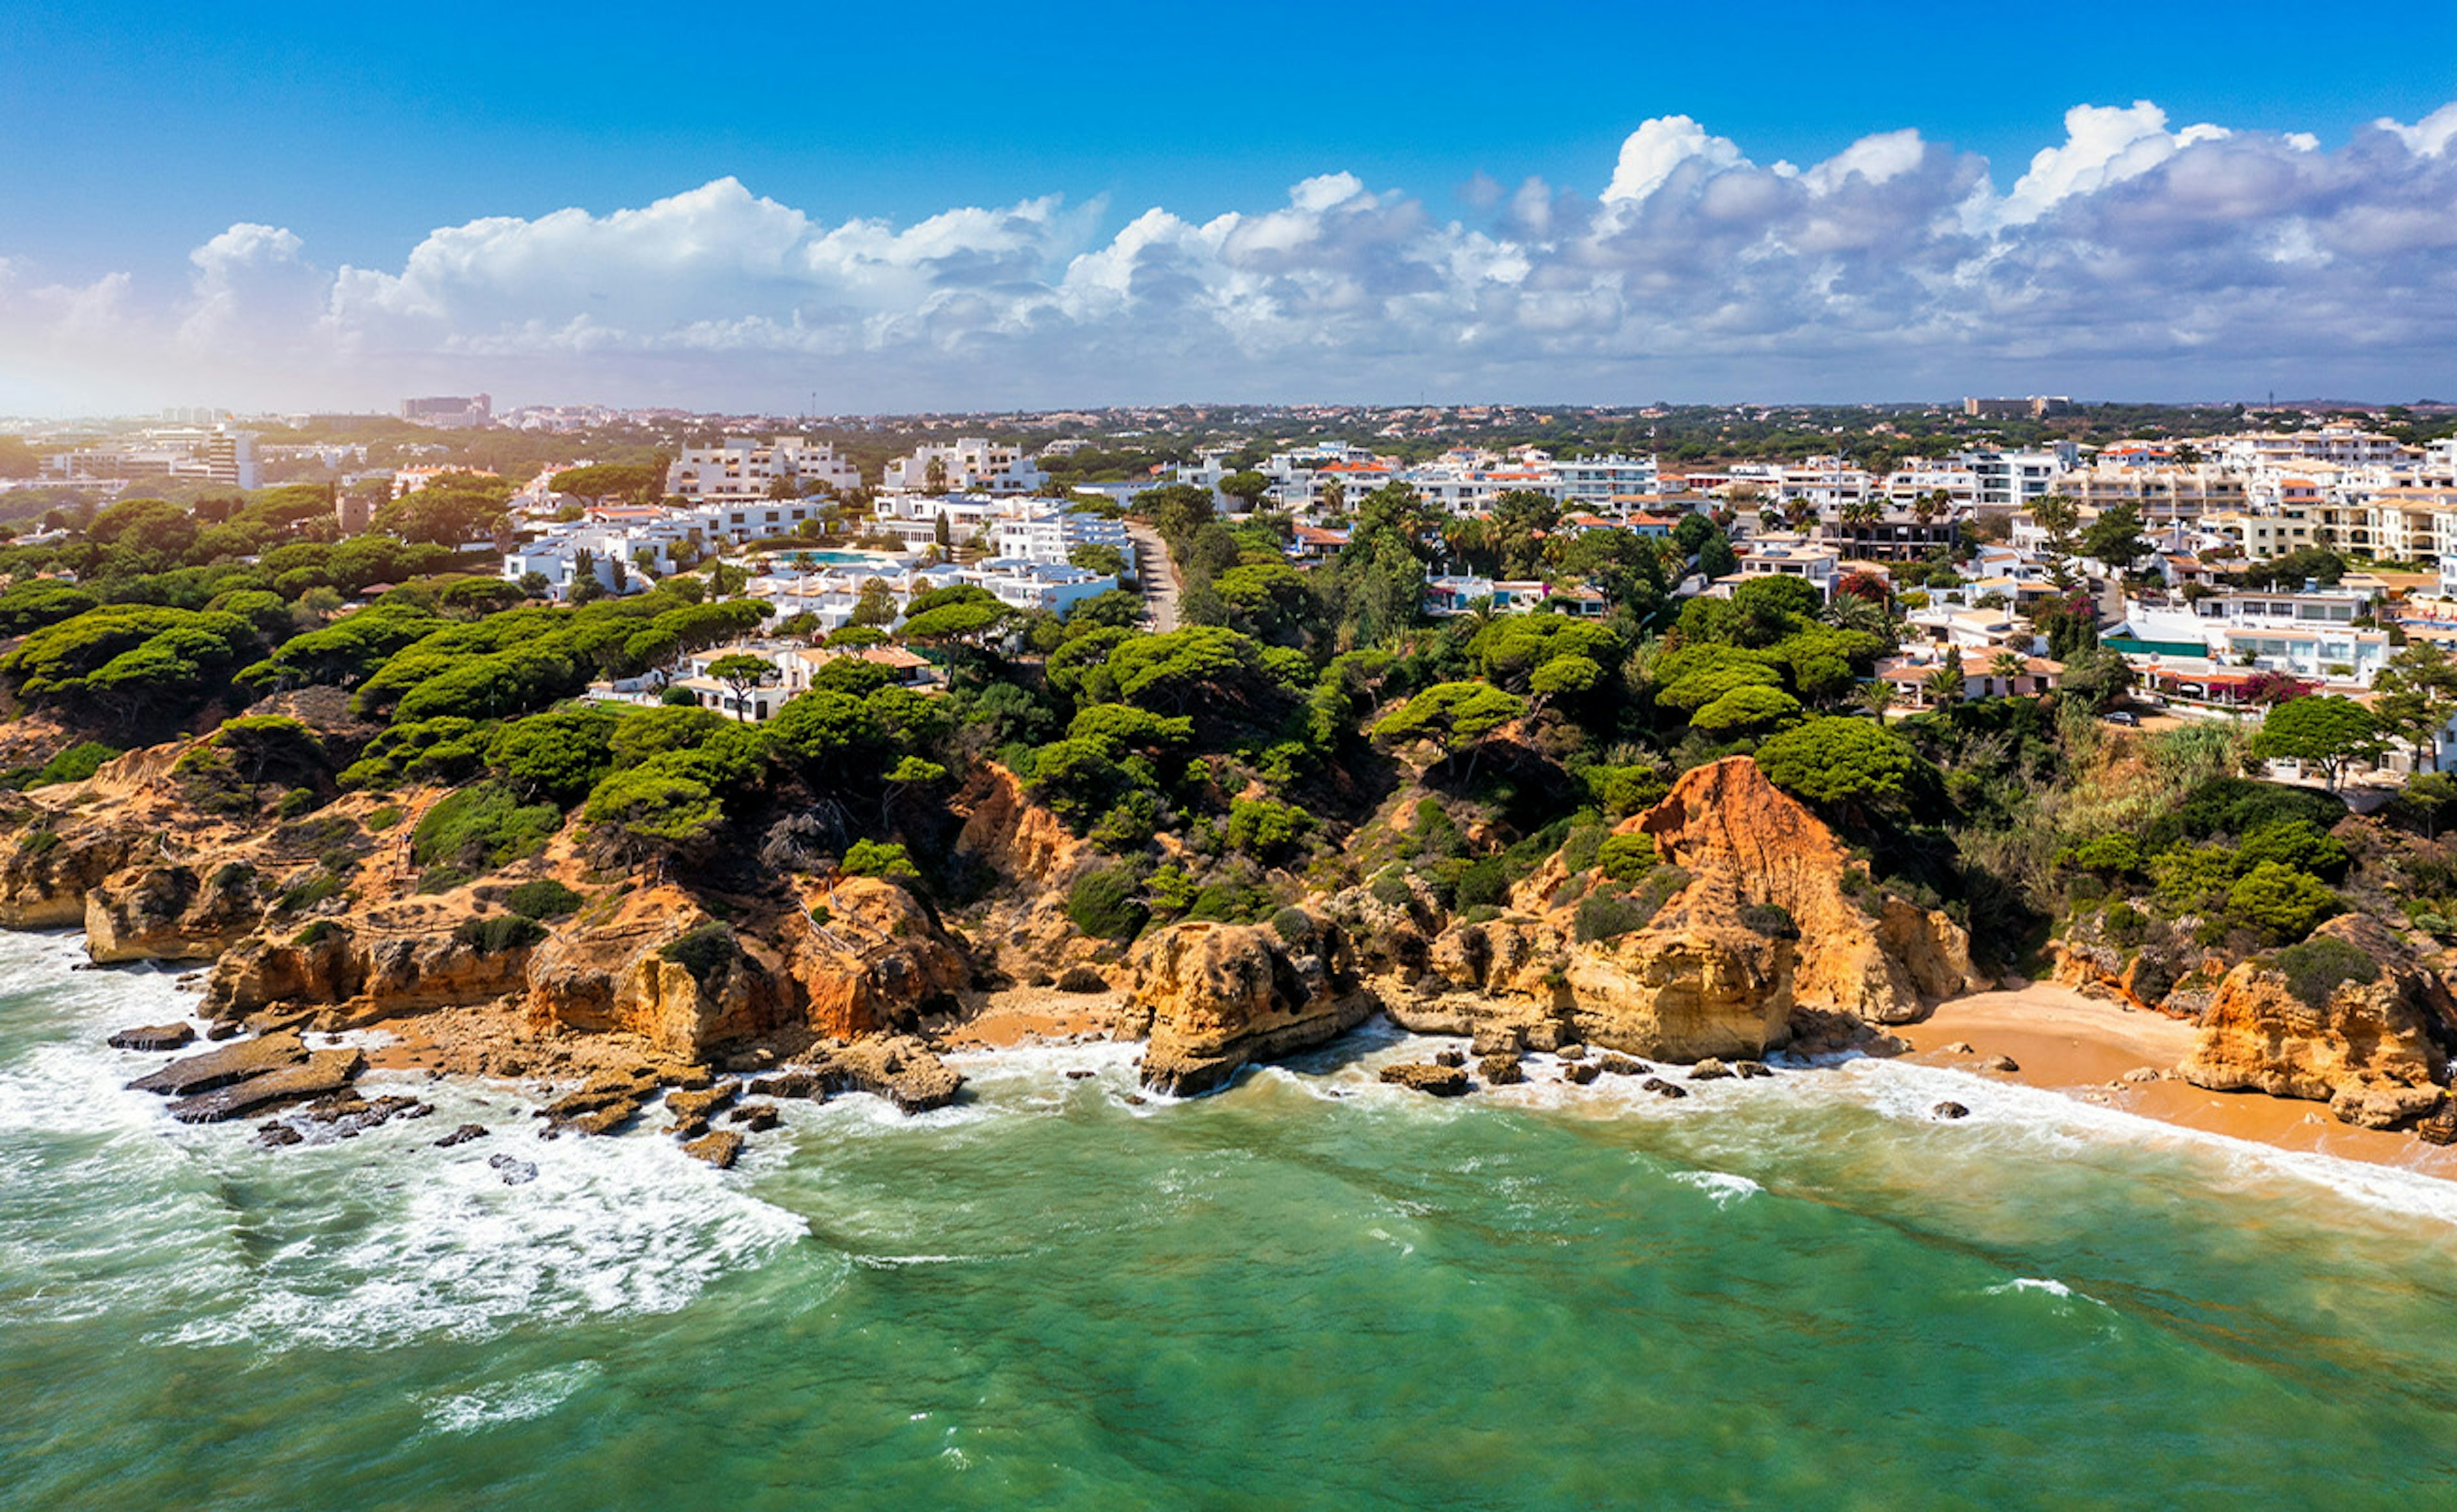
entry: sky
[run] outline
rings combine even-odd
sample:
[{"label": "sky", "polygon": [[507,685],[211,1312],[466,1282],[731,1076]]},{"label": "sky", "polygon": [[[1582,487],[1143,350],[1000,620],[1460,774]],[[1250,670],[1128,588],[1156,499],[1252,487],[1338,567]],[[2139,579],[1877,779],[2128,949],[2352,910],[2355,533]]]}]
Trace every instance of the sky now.
[{"label": "sky", "polygon": [[1202,401],[1645,403],[1657,400],[1895,400],[2037,392],[2112,399],[2457,398],[2457,7],[2328,16],[2281,5],[1843,6],[1463,5],[723,5],[147,6],[13,0],[0,10],[0,413],[132,412],[174,404],[279,409],[390,408],[407,394],[489,392],[498,400],[830,413]]}]

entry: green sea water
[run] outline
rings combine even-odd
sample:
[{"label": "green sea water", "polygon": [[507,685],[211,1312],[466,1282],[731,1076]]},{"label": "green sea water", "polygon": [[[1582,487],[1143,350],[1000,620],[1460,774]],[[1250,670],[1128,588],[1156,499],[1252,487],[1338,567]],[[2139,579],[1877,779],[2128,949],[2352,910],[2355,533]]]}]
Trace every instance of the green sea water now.
[{"label": "green sea water", "polygon": [[[2455,1191],[2426,1178],[2256,1150],[1936,1069],[1866,1062],[1656,1100],[1613,1078],[1435,1101],[1373,1084],[1373,1065],[1425,1047],[1372,1033],[1202,1101],[1129,1107],[1130,1049],[1056,1047],[971,1060],[968,1102],[909,1120],[862,1096],[795,1107],[733,1173],[709,1171],[654,1133],[540,1142],[517,1088],[413,1082],[441,1110],[344,1141],[260,1151],[246,1128],[183,1129],[121,1083],[161,1059],[101,1048],[107,1030],[179,1013],[188,1003],[162,972],[71,972],[72,940],[0,936],[0,1508],[1910,1507],[2419,1507],[2457,1503]],[[431,1141],[466,1119],[496,1132],[449,1151]],[[489,1154],[535,1163],[535,1180],[506,1186]],[[1925,1116],[1943,1095],[1972,1108],[1958,1124]]]}]

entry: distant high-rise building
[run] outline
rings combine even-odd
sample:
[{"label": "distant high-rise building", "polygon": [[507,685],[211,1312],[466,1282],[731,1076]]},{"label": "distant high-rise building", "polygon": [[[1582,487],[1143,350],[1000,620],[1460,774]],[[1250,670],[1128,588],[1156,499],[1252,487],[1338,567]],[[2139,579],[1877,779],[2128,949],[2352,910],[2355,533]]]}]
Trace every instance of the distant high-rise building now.
[{"label": "distant high-rise building", "polygon": [[491,424],[491,396],[483,393],[472,397],[458,396],[416,398],[403,401],[401,411],[403,419],[411,423],[444,428],[473,428]]},{"label": "distant high-rise building", "polygon": [[260,477],[255,444],[256,433],[231,430],[218,425],[203,444],[202,452],[205,475],[217,483],[251,490],[260,487]]}]

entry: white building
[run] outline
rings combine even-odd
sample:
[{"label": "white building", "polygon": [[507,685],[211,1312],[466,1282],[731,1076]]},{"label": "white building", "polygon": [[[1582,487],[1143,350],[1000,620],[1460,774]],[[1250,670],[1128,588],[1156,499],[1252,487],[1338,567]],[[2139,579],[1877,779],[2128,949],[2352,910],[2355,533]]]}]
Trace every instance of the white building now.
[{"label": "white building", "polygon": [[992,531],[993,546],[999,557],[1055,565],[1067,564],[1075,548],[1089,545],[1107,546],[1131,562],[1134,550],[1125,522],[1087,512],[1054,508],[999,520]]},{"label": "white building", "polygon": [[881,486],[884,490],[916,492],[934,487],[946,491],[984,491],[1000,494],[1030,494],[1046,484],[1048,475],[1014,445],[980,438],[960,438],[952,444],[924,444],[913,453],[888,462]]},{"label": "white building", "polygon": [[1976,505],[1984,509],[2023,509],[2040,498],[2056,491],[2060,478],[2078,464],[2078,447],[2070,443],[2059,443],[2053,449],[2026,451],[1973,450],[1957,454],[1950,463],[1972,473],[1976,487]]},{"label": "white building", "polygon": [[799,495],[823,483],[841,493],[858,489],[862,481],[858,468],[837,455],[833,445],[795,436],[779,436],[763,443],[747,437],[727,437],[718,446],[685,448],[669,466],[666,493],[696,503],[727,503],[768,499],[780,480]]}]

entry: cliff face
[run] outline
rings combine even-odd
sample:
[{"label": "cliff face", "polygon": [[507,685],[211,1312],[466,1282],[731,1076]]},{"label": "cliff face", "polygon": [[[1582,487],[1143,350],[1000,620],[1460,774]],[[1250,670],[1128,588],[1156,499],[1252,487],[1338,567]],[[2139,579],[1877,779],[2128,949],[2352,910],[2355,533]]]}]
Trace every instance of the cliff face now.
[{"label": "cliff face", "polygon": [[1948,918],[1889,899],[1874,918],[1845,888],[1850,856],[1813,814],[1771,785],[1746,757],[1734,757],[1691,771],[1658,806],[1618,828],[1652,838],[1662,862],[1689,877],[1641,928],[1613,937],[1580,942],[1566,878],[1557,865],[1538,872],[1515,896],[1524,910],[1487,922],[1453,924],[1432,943],[1428,973],[1409,992],[1391,994],[1391,1012],[1405,1026],[1434,1032],[1514,1031],[1538,1047],[1577,1041],[1666,1061],[1755,1056],[1787,1042],[1794,1013],[1844,1014],[1868,1024],[1900,1024],[1921,1015],[1929,1002],[1973,985],[1967,935]]},{"label": "cliff face", "polygon": [[830,884],[809,883],[798,906],[721,924],[678,887],[643,887],[550,937],[531,954],[526,981],[529,1020],[540,1027],[627,1031],[673,1054],[697,1055],[717,1045],[788,1029],[845,1040],[908,1025],[916,1012],[968,984],[970,966],[917,901],[901,888],[874,878],[841,878]]},{"label": "cliff face", "polygon": [[2218,1090],[2252,1088],[2282,1096],[2327,1101],[2341,1120],[2383,1129],[2426,1114],[2439,1105],[2448,1076],[2443,1046],[2457,1040],[2457,1005],[2437,975],[2420,966],[2395,936],[2368,916],[2348,915],[2323,923],[2314,938],[2342,942],[2373,963],[2379,974],[2373,982],[2341,981],[2317,1006],[2296,993],[2283,973],[2260,962],[2244,962],[2226,976],[2200,1020],[2199,1040],[2178,1072],[2192,1084]]},{"label": "cliff face", "polygon": [[1325,1043],[1361,1022],[1377,1005],[1350,975],[1348,942],[1336,927],[1316,921],[1296,939],[1283,939],[1273,927],[1200,923],[1177,924],[1145,937],[1132,951],[1126,1030],[1149,1034],[1142,1070],[1146,1087],[1191,1095],[1222,1087],[1244,1065]]}]

